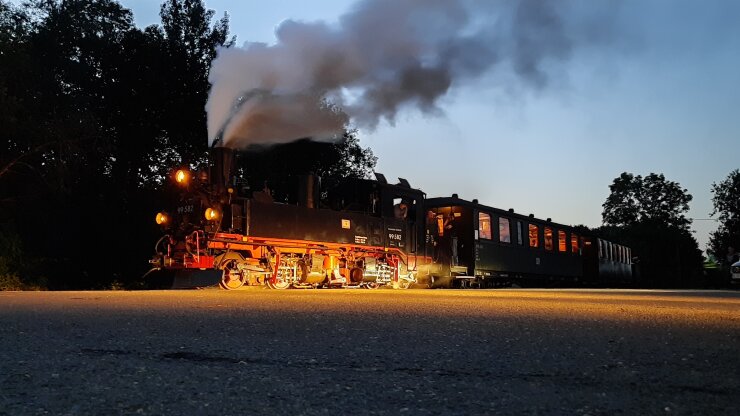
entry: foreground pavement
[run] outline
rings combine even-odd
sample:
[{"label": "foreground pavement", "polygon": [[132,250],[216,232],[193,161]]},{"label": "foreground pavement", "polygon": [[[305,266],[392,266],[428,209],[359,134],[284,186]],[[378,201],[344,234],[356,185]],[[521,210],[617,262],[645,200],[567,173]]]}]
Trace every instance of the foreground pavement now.
[{"label": "foreground pavement", "polygon": [[309,290],[275,291],[254,289],[241,291],[75,292],[0,293],[0,415],[83,414],[307,414],[525,414],[554,415],[643,414],[666,415],[740,414],[740,292],[515,290],[475,291],[421,290]]}]

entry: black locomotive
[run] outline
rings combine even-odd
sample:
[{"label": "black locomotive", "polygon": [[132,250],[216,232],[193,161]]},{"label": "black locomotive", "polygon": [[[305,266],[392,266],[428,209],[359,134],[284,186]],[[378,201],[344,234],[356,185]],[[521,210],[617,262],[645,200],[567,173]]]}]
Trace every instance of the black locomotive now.
[{"label": "black locomotive", "polygon": [[430,287],[494,287],[515,285],[584,285],[615,286],[630,283],[633,275],[630,248],[580,233],[572,227],[479,204],[477,200],[467,201],[456,197],[430,198],[403,179],[392,185],[379,173],[374,179],[321,180],[311,174],[296,178],[294,192],[283,195],[278,202],[267,185],[259,189],[246,189],[239,186],[232,169],[233,151],[225,148],[213,148],[214,159],[211,170],[194,175],[179,169],[174,178],[183,187],[177,206],[157,214],[156,219],[165,232],[156,246],[151,280],[161,285],[179,288],[218,285],[228,290],[247,285],[262,285],[277,289],[331,287],[361,288],[425,286]]}]

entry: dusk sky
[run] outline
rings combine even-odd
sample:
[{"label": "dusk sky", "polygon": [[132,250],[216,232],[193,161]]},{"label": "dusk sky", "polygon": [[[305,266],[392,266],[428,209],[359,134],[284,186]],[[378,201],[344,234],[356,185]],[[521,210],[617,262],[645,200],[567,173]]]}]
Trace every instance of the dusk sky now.
[{"label": "dusk sky", "polygon": [[[402,177],[431,196],[447,196],[457,192],[464,199],[478,198],[482,203],[568,224],[601,225],[601,207],[609,192],[608,186],[623,170],[645,176],[653,171],[681,184],[692,196],[690,218],[710,219],[712,182],[719,182],[740,164],[740,1],[676,1],[639,0],[615,2],[548,2],[559,12],[572,45],[566,58],[544,61],[542,69],[548,82],[533,86],[519,79],[503,64],[471,80],[455,84],[436,102],[440,111],[428,115],[410,106],[398,112],[394,125],[383,119],[376,129],[360,128],[361,145],[371,147],[379,161],[376,169],[390,179]],[[246,1],[207,0],[205,4],[219,16],[228,11],[231,31],[240,47],[245,42],[275,43],[275,29],[286,19],[304,22],[322,21],[333,26],[356,2],[335,0],[308,1],[302,0]],[[133,13],[139,27],[158,23],[159,2],[152,0],[121,0]],[[701,249],[705,249],[709,231],[715,230],[717,222],[698,220],[693,225]],[[474,7],[492,8],[493,1],[470,2]]]}]

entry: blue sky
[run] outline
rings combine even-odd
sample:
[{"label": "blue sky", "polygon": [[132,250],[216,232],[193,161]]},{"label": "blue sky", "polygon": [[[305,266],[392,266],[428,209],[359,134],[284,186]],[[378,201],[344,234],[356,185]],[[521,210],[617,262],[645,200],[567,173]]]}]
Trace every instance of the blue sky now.
[{"label": "blue sky", "polygon": [[[465,199],[477,198],[483,203],[565,223],[598,226],[601,222],[601,206],[609,192],[608,185],[624,170],[635,174],[662,173],[670,180],[678,182],[693,195],[689,216],[706,220],[711,212],[711,183],[723,180],[731,170],[740,167],[740,30],[740,1],[667,1],[647,0],[617,2],[580,2],[592,8],[602,5],[612,16],[614,38],[608,46],[584,48],[556,70],[556,80],[544,89],[523,89],[500,74],[493,73],[450,91],[439,103],[445,114],[436,117],[426,116],[415,110],[402,111],[393,127],[384,122],[374,131],[360,131],[361,144],[371,147],[379,159],[377,170],[390,178],[403,177],[432,197],[457,193]],[[275,42],[274,30],[283,19],[335,22],[354,2],[334,0],[307,1],[295,0],[252,1],[207,0],[205,4],[219,16],[228,11],[238,46],[245,41]],[[138,26],[158,23],[158,0],[121,0],[134,14]],[[693,226],[701,249],[705,248],[709,232],[717,227],[714,221],[695,221]]]}]

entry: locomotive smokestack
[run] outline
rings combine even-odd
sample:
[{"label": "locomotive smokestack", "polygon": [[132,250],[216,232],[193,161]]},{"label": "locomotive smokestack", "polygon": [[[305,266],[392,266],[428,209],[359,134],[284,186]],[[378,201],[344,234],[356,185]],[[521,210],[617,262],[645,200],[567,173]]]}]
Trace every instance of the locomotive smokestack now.
[{"label": "locomotive smokestack", "polygon": [[212,184],[216,186],[218,192],[222,192],[227,189],[233,175],[233,163],[235,155],[233,149],[225,147],[213,147],[211,150],[213,161],[211,172]]},{"label": "locomotive smokestack", "polygon": [[312,173],[299,176],[299,185],[298,192],[299,190],[298,201],[299,205],[308,208],[316,208],[318,207],[320,191],[320,178]]}]

